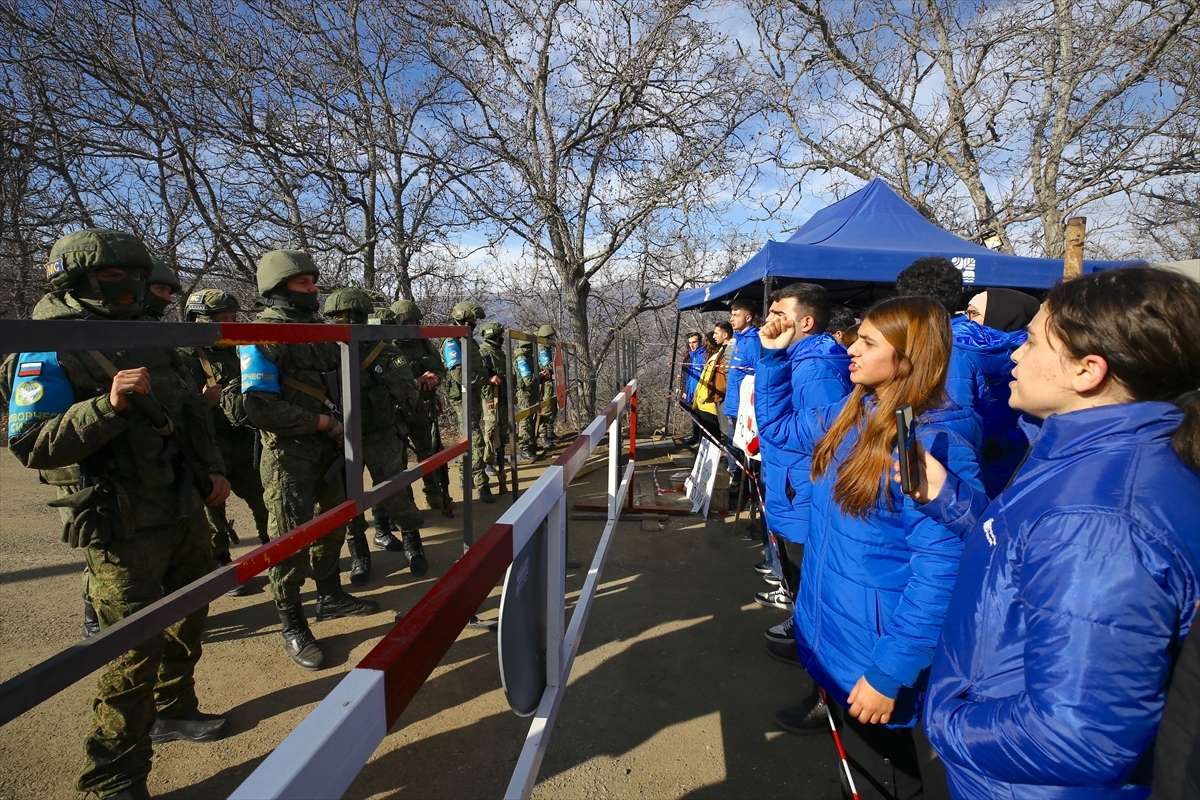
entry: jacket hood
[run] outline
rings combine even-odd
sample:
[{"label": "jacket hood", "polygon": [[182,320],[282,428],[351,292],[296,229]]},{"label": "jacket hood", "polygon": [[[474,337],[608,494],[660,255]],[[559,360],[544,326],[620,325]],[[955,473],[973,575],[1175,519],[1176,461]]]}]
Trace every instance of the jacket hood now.
[{"label": "jacket hood", "polygon": [[951,326],[954,346],[958,348],[988,354],[1002,354],[1006,356],[1014,346],[1011,337],[1020,333],[1022,343],[1026,335],[1023,330],[1009,334],[981,325],[962,316],[951,319]]},{"label": "jacket hood", "polygon": [[107,319],[81,303],[70,294],[70,290],[59,290],[45,294],[34,307],[31,318],[38,320],[58,320]]},{"label": "jacket hood", "polygon": [[828,332],[806,337],[791,344],[787,349],[789,361],[795,361],[813,358],[842,362],[843,366],[849,365],[849,357],[844,347],[837,342]]},{"label": "jacket hood", "polygon": [[1076,456],[1084,453],[1128,446],[1132,443],[1169,439],[1182,422],[1184,415],[1181,409],[1169,402],[1132,402],[1051,415],[1043,422],[1041,432],[1033,443],[1031,457],[1049,461]]}]

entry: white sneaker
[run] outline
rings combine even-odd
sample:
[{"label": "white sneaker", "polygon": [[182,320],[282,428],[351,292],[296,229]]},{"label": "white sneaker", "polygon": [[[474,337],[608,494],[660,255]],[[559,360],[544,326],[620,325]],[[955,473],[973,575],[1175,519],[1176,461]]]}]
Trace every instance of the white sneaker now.
[{"label": "white sneaker", "polygon": [[774,607],[784,609],[793,609],[793,603],[783,588],[780,587],[774,590],[766,592],[760,592],[755,594],[755,601],[765,606]]}]

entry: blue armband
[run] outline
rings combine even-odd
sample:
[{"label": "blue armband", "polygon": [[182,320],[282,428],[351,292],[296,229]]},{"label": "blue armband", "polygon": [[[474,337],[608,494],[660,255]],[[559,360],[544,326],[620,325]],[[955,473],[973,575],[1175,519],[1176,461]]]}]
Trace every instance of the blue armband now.
[{"label": "blue armband", "polygon": [[545,369],[550,367],[552,363],[552,357],[548,347],[538,347],[538,361],[541,368]]},{"label": "blue armband", "polygon": [[258,392],[281,394],[279,368],[264,355],[256,345],[245,345],[237,347],[240,362],[241,384],[241,393]]},{"label": "blue armband", "polygon": [[447,369],[453,369],[461,365],[461,348],[457,339],[446,339],[443,344],[442,353],[443,360]]},{"label": "blue armband", "polygon": [[9,404],[7,435],[12,438],[20,435],[33,425],[47,420],[68,410],[75,402],[74,390],[63,373],[55,352],[19,353],[16,360],[17,368]]},{"label": "blue armband", "polygon": [[532,376],[532,370],[527,359],[523,356],[519,356],[516,360],[516,367],[519,374],[526,381],[530,380]]}]

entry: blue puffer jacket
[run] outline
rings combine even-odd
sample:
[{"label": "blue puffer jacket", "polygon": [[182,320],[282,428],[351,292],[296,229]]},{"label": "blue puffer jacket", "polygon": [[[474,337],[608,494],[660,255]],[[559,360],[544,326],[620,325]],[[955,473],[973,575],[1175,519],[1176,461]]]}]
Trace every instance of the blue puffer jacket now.
[{"label": "blue puffer jacket", "polygon": [[981,465],[985,490],[990,498],[995,496],[1008,482],[1027,449],[1027,441],[1016,423],[1020,413],[1010,408],[1008,403],[1013,364],[1010,356],[1028,337],[1024,330],[1008,333],[981,325],[964,317],[954,317],[952,321],[953,349],[947,380],[947,392],[957,405],[971,408],[979,415],[983,428],[984,445]]},{"label": "blue puffer jacket", "polygon": [[753,326],[741,332],[735,332],[731,352],[723,412],[728,417],[737,418],[740,399],[740,386],[746,374],[753,374],[762,349],[758,327]]},{"label": "blue puffer jacket", "polygon": [[[766,438],[761,428],[764,416],[771,413],[760,393],[755,393],[755,409],[760,431],[762,464],[766,490],[765,509],[769,529],[792,542],[804,544],[807,537],[811,500],[811,455],[798,451],[786,441],[772,441]],[[791,371],[792,407],[799,409],[819,407],[836,403],[849,394],[852,388],[848,371],[849,359],[844,348],[831,336],[825,333],[805,338],[788,346],[786,352]]]},{"label": "blue puffer jacket", "polygon": [[[858,437],[854,432],[842,440],[830,469],[812,484],[811,517],[795,612],[795,631],[802,663],[812,677],[842,705],[859,678],[864,677],[875,689],[897,701],[889,727],[914,727],[924,682],[957,572],[962,538],[920,512],[887,475],[888,506],[878,508],[862,521],[842,513],[832,495],[837,469]],[[765,350],[759,366],[755,389],[769,411],[770,440],[795,442],[797,449],[810,452],[852,396],[832,406],[797,411],[792,404],[789,368],[783,350]],[[930,452],[981,492],[975,457],[981,431],[974,413],[949,403],[917,418],[917,436]]]},{"label": "blue puffer jacket", "polygon": [[686,357],[686,363],[685,404],[690,406],[693,402],[706,359],[706,350],[701,347],[696,350],[689,350]]},{"label": "blue puffer jacket", "polygon": [[[931,674],[925,718],[928,736],[945,763],[956,798],[1145,798],[1150,788],[1130,784],[1131,774],[1150,748],[1162,713],[1172,659],[1194,620],[1200,589],[1200,478],[1178,459],[1169,441],[1183,414],[1171,404],[1143,402],[1093,408],[1047,418],[1018,477],[985,510],[967,534],[962,563]],[[962,514],[971,492],[949,486],[925,511],[943,519],[948,506],[963,527],[972,523],[973,513]]]}]

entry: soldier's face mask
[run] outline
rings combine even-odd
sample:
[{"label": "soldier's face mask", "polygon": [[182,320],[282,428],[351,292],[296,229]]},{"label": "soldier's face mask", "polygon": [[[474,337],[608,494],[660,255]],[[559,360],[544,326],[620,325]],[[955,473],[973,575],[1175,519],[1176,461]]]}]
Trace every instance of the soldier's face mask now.
[{"label": "soldier's face mask", "polygon": [[121,318],[130,318],[142,312],[145,289],[146,272],[140,267],[121,268],[117,267],[106,267],[87,274],[86,281],[81,281],[76,288],[76,295],[82,300],[114,317]]},{"label": "soldier's face mask", "polygon": [[[144,296],[144,304],[147,310],[155,316],[161,317],[172,302],[170,289],[167,286],[165,292],[156,291],[148,286]],[[161,295],[167,294],[165,298]],[[162,286],[160,283],[155,286]]]}]

